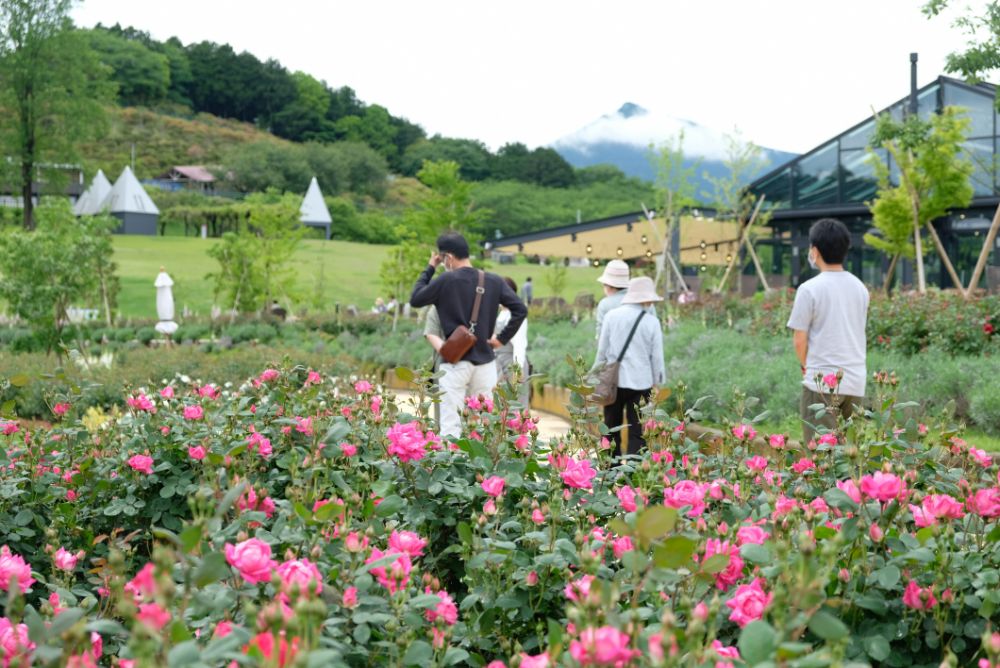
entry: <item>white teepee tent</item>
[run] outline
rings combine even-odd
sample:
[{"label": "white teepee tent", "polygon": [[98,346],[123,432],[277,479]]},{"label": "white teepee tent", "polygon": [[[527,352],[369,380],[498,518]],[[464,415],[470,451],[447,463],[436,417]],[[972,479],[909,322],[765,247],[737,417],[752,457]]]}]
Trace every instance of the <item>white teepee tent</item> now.
[{"label": "white teepee tent", "polygon": [[320,227],[324,229],[326,238],[330,239],[330,230],[332,222],[332,218],[325,203],[316,178],[313,176],[300,208],[300,219],[303,224],[312,227]]}]

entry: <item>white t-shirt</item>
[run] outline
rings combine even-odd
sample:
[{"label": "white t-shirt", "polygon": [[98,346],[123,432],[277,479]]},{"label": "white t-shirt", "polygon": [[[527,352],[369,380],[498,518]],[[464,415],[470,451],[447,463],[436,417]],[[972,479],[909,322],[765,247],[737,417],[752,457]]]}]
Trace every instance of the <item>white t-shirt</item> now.
[{"label": "white t-shirt", "polygon": [[815,380],[816,374],[825,375],[842,370],[844,374],[837,392],[841,395],[864,397],[867,377],[866,364],[866,324],[869,301],[869,292],[860,280],[848,271],[823,271],[817,276],[803,283],[797,290],[791,314],[787,324],[790,329],[808,332],[808,346],[805,375],[801,384],[814,391],[824,393],[829,391],[824,387],[817,387]]}]

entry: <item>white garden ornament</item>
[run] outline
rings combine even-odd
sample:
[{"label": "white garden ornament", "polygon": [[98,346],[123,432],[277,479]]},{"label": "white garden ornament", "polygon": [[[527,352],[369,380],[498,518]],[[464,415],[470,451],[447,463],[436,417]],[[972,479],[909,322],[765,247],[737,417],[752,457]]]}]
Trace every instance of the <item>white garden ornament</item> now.
[{"label": "white garden ornament", "polygon": [[156,304],[159,321],[154,328],[169,337],[178,329],[178,324],[173,321],[175,313],[173,296],[171,287],[174,283],[162,266],[154,284],[157,292],[156,297]]}]

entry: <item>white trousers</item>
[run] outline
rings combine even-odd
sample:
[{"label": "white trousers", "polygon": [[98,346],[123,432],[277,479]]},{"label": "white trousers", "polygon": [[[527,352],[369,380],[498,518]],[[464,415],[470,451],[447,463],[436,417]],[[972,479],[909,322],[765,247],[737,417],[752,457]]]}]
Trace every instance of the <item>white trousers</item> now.
[{"label": "white trousers", "polygon": [[494,361],[479,365],[475,365],[467,361],[461,361],[455,364],[441,363],[439,368],[443,373],[439,381],[442,392],[440,415],[440,436],[457,438],[461,436],[461,412],[465,406],[465,396],[491,395],[497,383],[497,369]]}]

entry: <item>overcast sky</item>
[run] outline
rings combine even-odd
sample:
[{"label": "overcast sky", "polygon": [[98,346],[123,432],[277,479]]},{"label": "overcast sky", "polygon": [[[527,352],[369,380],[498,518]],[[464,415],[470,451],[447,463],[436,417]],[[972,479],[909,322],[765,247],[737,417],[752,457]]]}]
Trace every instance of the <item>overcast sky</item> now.
[{"label": "overcast sky", "polygon": [[176,35],[186,44],[207,39],[251,52],[260,59],[275,58],[290,70],[302,70],[335,87],[350,85],[364,102],[385,105],[391,113],[422,125],[429,134],[480,139],[494,149],[511,140],[534,146],[548,144],[628,102],[724,131],[738,126],[745,136],[763,146],[802,153],[909,92],[909,52],[920,52],[918,84],[923,85],[942,73],[946,54],[962,47],[966,37],[950,25],[955,13],[929,20],[920,11],[923,0],[514,0],[487,3],[480,0],[281,0],[140,0],[84,0],[72,13],[78,26],[129,24],[161,40]]}]

